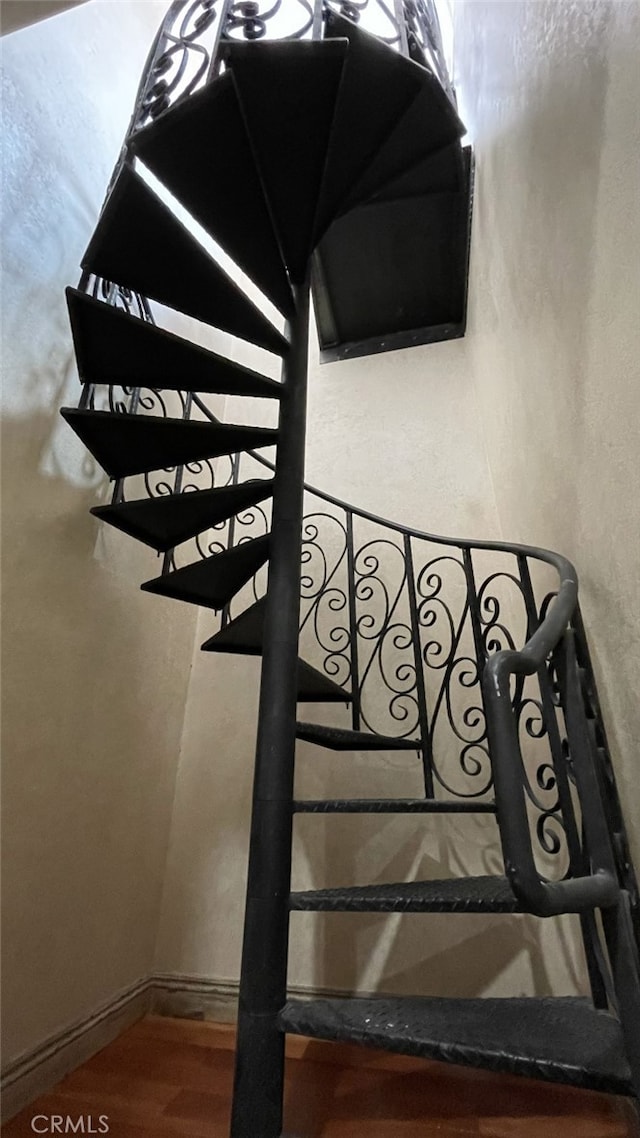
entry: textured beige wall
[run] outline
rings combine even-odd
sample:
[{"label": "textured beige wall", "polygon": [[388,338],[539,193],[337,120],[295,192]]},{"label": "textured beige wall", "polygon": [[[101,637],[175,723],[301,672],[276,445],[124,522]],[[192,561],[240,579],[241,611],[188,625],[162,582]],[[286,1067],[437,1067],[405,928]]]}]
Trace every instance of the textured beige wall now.
[{"label": "textured beige wall", "polygon": [[[582,576],[584,605],[596,649],[631,825],[638,808],[630,777],[631,739],[639,733],[633,696],[638,549],[636,426],[640,402],[633,376],[637,299],[637,190],[634,173],[637,91],[637,6],[621,3],[456,3],[457,79],[476,149],[477,175],[468,336],[463,341],[312,369],[307,480],[366,508],[433,532],[520,540],[548,545],[574,556]],[[232,979],[238,972],[258,670],[257,661],[199,655],[197,646],[212,631],[212,617],[200,616],[178,779],[156,964],[159,969]],[[303,985],[458,994],[546,993],[585,990],[584,969],[572,921],[295,914],[293,920],[291,981]],[[427,824],[400,817],[383,819],[299,819],[293,872],[296,887],[499,869],[490,822],[450,820]],[[297,787],[310,795],[419,793],[417,766],[411,756],[335,756],[301,745]],[[347,722],[341,709],[331,710],[333,722]],[[304,717],[329,718],[305,707]],[[242,413],[229,400],[228,417]]]},{"label": "textured beige wall", "polygon": [[41,1042],[148,972],[152,956],[193,633],[191,611],[140,594],[137,583],[155,574],[156,559],[106,531],[101,537],[88,508],[97,501],[101,478],[58,415],[58,407],[79,397],[62,289],[79,278],[78,264],[92,230],[130,113],[139,74],[164,4],[91,4],[8,38],[3,44],[4,89],[3,300],[3,774],[4,1062]]}]

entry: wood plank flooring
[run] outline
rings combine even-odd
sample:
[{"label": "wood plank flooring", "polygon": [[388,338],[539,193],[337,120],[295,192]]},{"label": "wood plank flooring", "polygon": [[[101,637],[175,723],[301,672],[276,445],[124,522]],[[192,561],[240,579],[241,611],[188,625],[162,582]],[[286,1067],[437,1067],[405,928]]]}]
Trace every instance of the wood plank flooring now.
[{"label": "wood plank flooring", "polygon": [[[286,1134],[302,1138],[593,1138],[640,1138],[640,1130],[629,1102],[614,1097],[392,1055],[367,1049],[288,1037]],[[1,1129],[3,1138],[33,1138],[32,1121],[36,1115],[92,1116],[95,1133],[100,1115],[107,1115],[110,1138],[227,1138],[233,1067],[234,1031],[225,1025],[150,1016],[138,1023]],[[38,1118],[36,1128],[46,1124]]]}]

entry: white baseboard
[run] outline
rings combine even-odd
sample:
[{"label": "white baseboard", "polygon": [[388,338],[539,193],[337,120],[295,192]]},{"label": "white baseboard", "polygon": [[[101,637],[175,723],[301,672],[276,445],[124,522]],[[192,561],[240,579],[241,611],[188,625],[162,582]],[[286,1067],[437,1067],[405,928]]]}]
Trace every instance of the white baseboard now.
[{"label": "white baseboard", "polygon": [[91,1013],[50,1037],[28,1052],[24,1053],[8,1063],[2,1072],[0,1083],[2,1095],[2,1123],[8,1120],[119,1035],[129,1026],[146,1014],[150,1007],[152,986],[150,978],[135,983],[118,993]]}]

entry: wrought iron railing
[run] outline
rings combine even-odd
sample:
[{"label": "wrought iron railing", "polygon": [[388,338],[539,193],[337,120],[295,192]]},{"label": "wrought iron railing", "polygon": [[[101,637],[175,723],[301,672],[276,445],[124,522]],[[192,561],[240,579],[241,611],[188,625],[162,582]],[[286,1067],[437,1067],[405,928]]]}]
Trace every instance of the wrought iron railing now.
[{"label": "wrought iron railing", "polygon": [[322,39],[324,12],[334,10],[433,72],[453,100],[454,94],[446,63],[442,36],[435,0],[345,0],[341,3],[334,0],[176,0],[170,7],[153,45],[138,93],[128,135],[158,117],[177,101],[190,95],[224,67],[224,52],[219,49],[224,41],[271,39]]},{"label": "wrought iron railing", "polygon": [[[356,508],[313,487],[305,487],[299,654],[344,688],[351,698],[342,713],[345,725],[390,737],[415,740],[424,796],[436,799],[458,799],[487,808],[493,803],[496,744],[489,738],[487,680],[505,654],[514,666],[508,699],[512,735],[505,753],[524,791],[527,832],[535,836],[534,858],[538,875],[555,881],[584,875],[583,825],[574,770],[557,657],[566,633],[573,630],[579,644],[580,680],[585,693],[596,691],[579,614],[575,569],[561,556],[536,548],[503,543],[451,539],[419,532]],[[219,487],[271,476],[273,464],[260,453],[243,453],[127,479],[117,485],[120,500]],[[265,534],[270,529],[270,505],[265,501],[191,539],[164,556],[163,571],[170,571]],[[203,397],[143,388],[135,393],[137,412],[216,420]],[[582,710],[601,771],[611,768],[598,702],[592,695]],[[225,625],[266,593],[266,566],[246,585],[217,619]],[[616,794],[608,805],[618,842],[617,867],[629,882],[629,857]],[[124,406],[134,393],[111,394],[111,406]]]}]

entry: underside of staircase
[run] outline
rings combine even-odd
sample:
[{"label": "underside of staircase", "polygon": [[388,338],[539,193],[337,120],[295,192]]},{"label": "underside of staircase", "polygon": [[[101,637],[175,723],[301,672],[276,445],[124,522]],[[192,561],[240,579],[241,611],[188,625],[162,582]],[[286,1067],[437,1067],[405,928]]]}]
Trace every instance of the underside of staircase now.
[{"label": "underside of staircase", "polygon": [[[397,1052],[627,1095],[640,1092],[640,1000],[637,889],[577,599],[576,571],[561,556],[528,547],[447,541],[389,525],[404,560],[409,636],[394,647],[410,654],[416,711],[415,729],[377,729],[362,697],[367,670],[357,656],[372,626],[360,615],[373,570],[360,571],[353,527],[364,514],[344,505],[348,676],[339,676],[337,654],[307,658],[301,614],[306,396],[311,289],[325,361],[461,335],[464,330],[473,162],[451,92],[419,53],[413,32],[398,44],[385,43],[330,7],[320,8],[311,38],[282,40],[259,36],[249,11],[220,30],[205,81],[172,104],[164,75],[173,63],[165,25],[154,48],[125,148],[82,265],[82,281],[67,296],[82,393],[78,407],[62,409],[67,421],[114,484],[112,501],[93,509],[94,516],[162,554],[161,571],[142,584],[143,590],[220,612],[220,627],[201,647],[207,653],[260,656],[262,665],[232,1131],[233,1138],[278,1138],[282,1131],[284,1033],[352,1041]],[[590,998],[458,998],[420,997],[287,1000],[288,925],[297,911],[344,913],[346,937],[350,913],[537,915],[579,914],[591,987]],[[393,814],[486,816],[500,830],[504,873],[453,879],[373,882],[291,892],[292,825],[296,814]],[[464,625],[473,645],[460,686],[474,689],[475,703],[465,714],[465,731],[484,721],[489,777],[480,793],[458,794],[437,771],[433,725],[450,692],[432,701],[425,674],[435,670],[433,641],[425,640],[438,574],[415,563],[420,539],[438,543],[460,569],[465,599],[444,674],[450,684]],[[316,752],[412,752],[422,759],[424,797],[297,800],[293,788],[296,741]],[[567,851],[565,872],[547,879],[535,862],[529,810],[534,799],[523,772],[521,724],[530,738],[546,739],[557,803],[542,821],[543,845],[549,816],[561,824]],[[273,379],[156,326],[149,302],[158,302],[280,358],[281,378]],[[504,632],[475,573],[478,554],[510,557],[527,616],[526,642],[517,647]],[[143,170],[149,170],[270,303],[254,301],[150,187]],[[278,403],[278,428],[218,421],[207,409],[206,395],[233,395]],[[535,562],[556,572],[553,596],[536,600],[530,569]],[[226,484],[199,485],[198,474],[229,459],[233,476]],[[270,525],[262,534],[243,533],[237,519],[270,510]],[[481,765],[460,733],[462,770],[473,782]],[[321,722],[325,703],[345,713],[344,726]],[[296,718],[301,703],[318,706],[318,722]],[[536,721],[527,710],[529,679],[537,683]],[[258,474],[242,480],[239,459],[250,455]],[[176,551],[195,540],[199,555],[185,563]],[[225,540],[200,542],[206,531]]]}]

